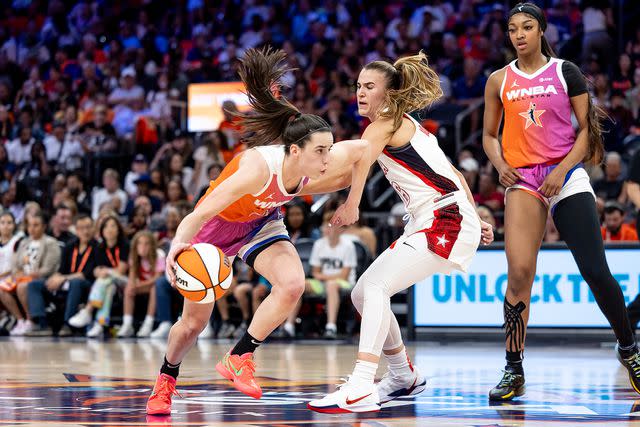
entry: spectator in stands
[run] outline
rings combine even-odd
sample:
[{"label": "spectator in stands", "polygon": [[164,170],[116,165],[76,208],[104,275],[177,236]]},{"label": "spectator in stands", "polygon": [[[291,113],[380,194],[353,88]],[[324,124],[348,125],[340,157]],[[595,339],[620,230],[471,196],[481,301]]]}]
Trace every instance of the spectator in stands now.
[{"label": "spectator in stands", "polygon": [[[93,221],[89,215],[81,214],[74,219],[78,239],[66,244],[63,250],[59,270],[47,278],[43,278],[31,281],[28,285],[28,312],[35,325],[32,331],[25,333],[29,336],[52,336],[52,330],[47,319],[46,308],[47,302],[53,301],[59,292],[68,290],[64,319],[65,323],[69,321],[72,315],[84,300],[94,278],[93,273],[97,258],[96,253],[97,243],[93,238]],[[58,335],[63,336],[71,335],[71,331],[65,324]]]},{"label": "spectator in stands", "polygon": [[50,219],[49,227],[47,234],[53,237],[64,246],[76,240],[76,235],[70,231],[71,227],[74,223],[73,218],[73,213],[70,207],[65,204],[59,204],[54,209],[54,216]]},{"label": "spectator in stands", "polygon": [[150,221],[150,213],[151,209],[150,202],[148,208],[143,200],[145,196],[141,196],[135,200],[138,201],[138,204],[134,206],[131,216],[129,218],[129,222],[125,229],[125,234],[128,239],[133,239],[134,236],[139,232],[147,229]]},{"label": "spectator in stands", "polygon": [[634,227],[629,224],[624,223],[625,217],[625,209],[621,204],[615,201],[610,201],[605,204],[604,215],[604,226],[601,228],[603,240],[607,242],[617,241],[638,242],[638,236]]},{"label": "spectator in stands", "polygon": [[104,105],[100,105],[95,108],[92,121],[87,123],[80,128],[81,140],[82,145],[85,152],[94,153],[105,153],[114,152],[118,147],[115,128],[107,120],[107,110]]},{"label": "spectator in stands", "polygon": [[628,175],[628,179],[626,183],[626,190],[629,201],[631,202],[636,212],[636,230],[638,235],[640,235],[640,150],[637,150],[631,160]]},{"label": "spectator in stands", "polygon": [[57,171],[72,171],[80,169],[83,163],[84,150],[79,138],[66,132],[66,124],[62,121],[55,121],[53,125],[53,129],[52,133],[46,136],[44,140],[47,161]]},{"label": "spectator in stands", "polygon": [[32,159],[32,147],[36,140],[32,135],[32,130],[30,126],[20,128],[19,132],[19,136],[6,144],[9,162],[13,164],[18,168],[21,168]]},{"label": "spectator in stands", "polygon": [[136,84],[136,72],[134,66],[129,66],[122,69],[121,76],[120,86],[113,90],[108,97],[109,104],[117,108],[118,107],[126,106],[132,108],[135,104],[141,100],[144,100],[144,90]]},{"label": "spectator in stands", "polygon": [[185,165],[185,160],[182,154],[178,153],[173,153],[170,158],[169,168],[167,172],[169,182],[176,181],[180,183],[186,194],[186,188],[190,188],[189,186],[192,184],[193,170],[191,167]]},{"label": "spectator in stands", "polygon": [[[17,323],[11,331],[11,335],[18,336],[24,335],[32,330],[34,326],[29,316],[27,298],[28,285],[31,281],[39,279],[46,279],[56,271],[60,264],[60,247],[55,239],[45,234],[45,219],[43,213],[37,212],[28,216],[27,227],[27,237],[20,242],[16,255],[12,273],[10,278],[0,282],[0,300],[10,313],[17,319]],[[22,314],[23,309],[27,316]]]},{"label": "spectator in stands", "polygon": [[148,294],[146,317],[136,335],[138,337],[149,337],[153,329],[156,310],[156,281],[164,275],[165,265],[165,254],[157,248],[157,241],[151,232],[144,230],[137,233],[133,238],[131,244],[131,252],[129,264],[129,274],[124,294],[124,311],[123,322],[117,335],[118,338],[132,337],[134,333],[133,319],[136,296]]},{"label": "spectator in stands", "polygon": [[597,181],[593,184],[593,188],[596,195],[606,200],[624,201],[626,198],[626,194],[622,192],[624,181],[621,176],[621,156],[616,152],[610,152],[605,156],[604,167],[605,177],[602,179]]},{"label": "spectator in stands", "polygon": [[614,25],[613,17],[613,13],[608,0],[585,0],[581,2],[583,30],[584,32],[582,44],[583,64],[584,64],[595,55],[599,64],[604,67],[610,66],[613,58],[611,54],[613,42],[607,30]]},{"label": "spectator in stands", "polygon": [[46,155],[45,148],[42,142],[36,141],[31,146],[31,156],[28,162],[24,163],[16,175],[16,179],[19,181],[24,181],[29,189],[32,196],[38,195],[42,190],[41,185],[43,181],[46,181],[51,171],[51,169],[46,159]]},{"label": "spectator in stands", "polygon": [[224,167],[222,164],[216,163],[210,165],[207,170],[208,178],[209,180],[207,184],[201,188],[197,196],[194,200],[196,202],[202,198],[205,194],[209,187],[211,181],[213,181],[218,178]]},{"label": "spectator in stands", "polygon": [[495,212],[504,210],[504,193],[497,190],[497,179],[493,173],[485,173],[480,174],[478,182],[478,193],[474,194],[474,200],[479,205],[485,205]]},{"label": "spectator in stands", "polygon": [[221,131],[214,131],[207,135],[203,140],[203,144],[195,150],[193,156],[195,163],[191,182],[188,188],[192,195],[194,194],[205,186],[208,186],[210,181],[209,174],[209,167],[216,164],[222,164],[224,161],[220,148],[223,145],[227,145],[225,134]]},{"label": "spectator in stands", "polygon": [[113,298],[118,288],[124,288],[127,281],[127,276],[129,256],[129,245],[122,226],[117,216],[109,214],[104,219],[99,227],[100,243],[96,249],[96,266],[92,273],[95,278],[91,288],[86,306],[68,319],[68,324],[75,328],[83,328],[89,325],[94,317],[94,311],[97,311],[92,326],[87,332],[87,337],[91,338],[100,337],[103,333],[103,327],[109,326]]},{"label": "spectator in stands", "polygon": [[[309,262],[312,268],[312,277],[306,280],[305,293],[318,296],[326,296],[327,323],[325,327],[324,338],[335,339],[337,335],[337,317],[340,305],[341,296],[349,292],[355,284],[355,270],[357,266],[357,256],[355,248],[351,240],[343,237],[341,227],[330,227],[329,222],[334,212],[330,211],[324,214],[323,219],[322,231],[323,237],[314,242]],[[290,314],[284,326],[284,330],[291,336],[295,336],[295,323],[300,305]]]},{"label": "spectator in stands", "polygon": [[[142,154],[137,154],[134,158],[131,166],[131,170],[126,173],[123,189],[128,193],[129,197],[133,197],[138,196],[139,190],[135,182],[143,175],[149,175],[149,165],[144,155]],[[149,178],[149,184],[150,182],[150,176]]]},{"label": "spectator in stands", "polygon": [[74,171],[67,175],[66,187],[69,192],[70,198],[75,202],[79,212],[84,213],[91,214],[91,201],[85,189],[85,178],[80,172]]},{"label": "spectator in stands", "polygon": [[113,169],[106,169],[103,174],[102,182],[104,188],[96,189],[92,198],[92,218],[97,219],[99,211],[104,204],[110,204],[115,208],[117,212],[123,212],[127,203],[127,194],[120,188],[119,179],[119,175],[117,171]]},{"label": "spectator in stands", "polygon": [[459,168],[465,179],[471,191],[475,194],[478,191],[476,191],[478,183],[479,165],[478,161],[472,157],[464,157],[459,163]]},{"label": "spectator in stands", "polygon": [[192,163],[190,162],[191,156],[191,147],[190,140],[186,132],[179,129],[173,131],[170,143],[166,143],[160,147],[153,159],[149,167],[152,171],[158,168],[163,171],[168,171],[170,169],[172,158],[174,154],[180,154],[182,157],[184,165],[191,167]]},{"label": "spectator in stands", "polygon": [[320,238],[320,232],[312,226],[309,209],[307,205],[299,201],[293,201],[285,205],[285,211],[284,222],[292,243],[294,243],[301,238],[310,238],[315,240]]},{"label": "spectator in stands", "polygon": [[128,217],[132,215],[134,207],[143,199],[149,202],[151,207],[151,213],[155,213],[160,211],[162,206],[162,200],[156,197],[151,194],[151,176],[144,174],[135,179],[134,183],[137,188],[136,192],[137,196],[133,199],[130,198],[125,209],[124,215]]}]

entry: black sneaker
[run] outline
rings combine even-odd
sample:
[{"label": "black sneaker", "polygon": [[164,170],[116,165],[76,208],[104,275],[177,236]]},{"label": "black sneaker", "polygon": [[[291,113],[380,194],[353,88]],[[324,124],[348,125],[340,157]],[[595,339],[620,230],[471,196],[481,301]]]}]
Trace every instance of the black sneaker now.
[{"label": "black sneaker", "polygon": [[507,369],[503,370],[504,374],[501,380],[497,385],[497,386],[490,390],[489,395],[489,400],[494,401],[508,401],[516,397],[524,395],[525,391],[525,381],[524,374],[519,374]]},{"label": "black sneaker", "polygon": [[636,348],[635,352],[631,356],[624,358],[620,352],[618,344],[616,344],[616,355],[621,364],[628,370],[630,382],[634,390],[638,393],[640,393],[640,354]]}]

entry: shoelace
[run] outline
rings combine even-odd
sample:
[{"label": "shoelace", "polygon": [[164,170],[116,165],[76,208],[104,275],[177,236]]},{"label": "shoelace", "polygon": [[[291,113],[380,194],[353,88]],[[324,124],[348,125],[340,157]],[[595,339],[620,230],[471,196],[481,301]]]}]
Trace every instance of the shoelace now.
[{"label": "shoelace", "polygon": [[238,371],[240,371],[244,368],[246,368],[252,373],[254,373],[256,369],[255,366],[255,362],[251,359],[243,359],[241,362],[239,368],[238,366]]},{"label": "shoelace", "polygon": [[517,378],[517,374],[513,374],[512,372],[504,370],[503,372],[504,374],[502,379],[498,385],[498,387],[510,386],[512,381],[513,381]]},{"label": "shoelace", "polygon": [[626,359],[625,359],[631,367],[633,370],[634,374],[638,372],[639,369],[640,371],[640,353],[636,352],[630,357]]},{"label": "shoelace", "polygon": [[340,378],[340,381],[342,381],[342,383],[336,385],[336,389],[338,390],[342,388],[348,384],[350,379],[351,375],[348,375],[345,379],[344,377]]},{"label": "shoelace", "polygon": [[168,381],[163,381],[155,394],[157,396],[162,396],[165,401],[168,401],[167,397],[171,399],[171,396],[176,395],[180,397],[180,398],[184,398],[177,390],[174,384],[173,384]]}]

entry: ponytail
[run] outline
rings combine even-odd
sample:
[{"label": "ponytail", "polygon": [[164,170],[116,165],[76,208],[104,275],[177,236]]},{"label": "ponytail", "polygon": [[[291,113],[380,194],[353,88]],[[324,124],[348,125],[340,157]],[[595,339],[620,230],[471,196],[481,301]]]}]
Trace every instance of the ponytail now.
[{"label": "ponytail", "polygon": [[366,65],[364,69],[371,69],[376,70],[384,74],[387,82],[386,99],[384,103],[384,108],[380,113],[380,117],[393,119],[392,133],[401,126],[403,114],[426,108],[443,95],[439,78],[436,72],[429,67],[426,55],[421,51],[417,55],[401,58],[392,65],[385,61],[375,61]]},{"label": "ponytail", "polygon": [[285,53],[279,50],[275,52],[268,47],[263,50],[249,49],[240,62],[239,74],[245,86],[249,103],[254,110],[252,114],[236,113],[242,120],[242,124],[246,134],[244,138],[249,147],[267,145],[280,138],[289,121],[300,114],[299,110],[282,97],[276,98],[273,93],[274,86],[277,86],[279,80],[288,70],[281,64],[285,57]]},{"label": "ponytail", "polygon": [[589,107],[587,116],[588,128],[589,151],[585,157],[584,162],[591,163],[597,165],[602,162],[604,155],[604,146],[602,138],[603,129],[602,125],[602,121],[609,118],[609,117],[605,110],[600,106],[594,104],[591,95],[589,95]]},{"label": "ponytail", "polygon": [[541,52],[544,56],[549,57],[557,57],[557,56],[555,52],[544,35],[542,35],[541,40]]},{"label": "ponytail", "polygon": [[310,114],[302,114],[298,109],[282,96],[276,97],[273,93],[279,90],[279,79],[290,70],[281,64],[287,55],[281,50],[275,50],[267,47],[262,50],[254,49],[248,49],[240,65],[239,74],[245,86],[249,102],[254,111],[250,113],[234,113],[241,118],[245,134],[243,138],[247,143],[248,147],[252,147],[281,142],[285,145],[287,154],[291,145],[295,144],[302,147],[313,133],[321,131],[330,132],[330,126],[321,117]]}]

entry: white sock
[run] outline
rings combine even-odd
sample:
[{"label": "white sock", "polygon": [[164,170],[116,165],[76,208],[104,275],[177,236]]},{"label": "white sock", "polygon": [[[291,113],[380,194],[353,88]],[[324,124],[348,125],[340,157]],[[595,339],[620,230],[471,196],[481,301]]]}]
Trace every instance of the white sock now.
[{"label": "white sock", "polygon": [[146,324],[144,325],[151,324],[151,326],[154,322],[154,316],[147,315],[145,318],[143,323]]},{"label": "white sock", "polygon": [[133,322],[133,316],[131,315],[125,315],[127,314],[123,315],[123,320],[122,327],[128,326],[132,326]]},{"label": "white sock", "polygon": [[404,376],[409,374],[413,372],[413,367],[407,354],[405,349],[404,349],[398,353],[392,355],[384,354],[384,356],[388,363],[389,370],[393,375],[398,376]]},{"label": "white sock", "polygon": [[336,331],[337,329],[337,328],[336,324],[332,323],[327,323],[326,325],[326,329]]},{"label": "white sock", "polygon": [[354,382],[357,384],[373,384],[378,365],[377,363],[369,362],[361,360],[357,360],[354,370],[350,378],[350,382]]}]

